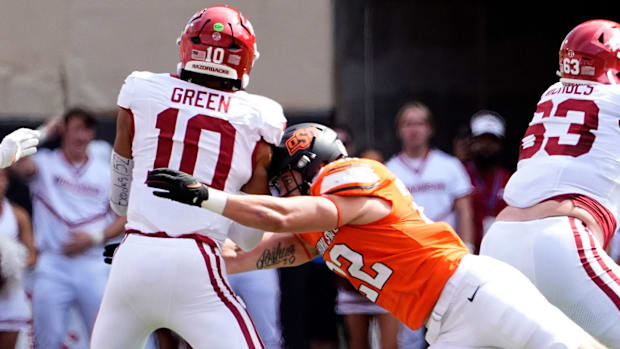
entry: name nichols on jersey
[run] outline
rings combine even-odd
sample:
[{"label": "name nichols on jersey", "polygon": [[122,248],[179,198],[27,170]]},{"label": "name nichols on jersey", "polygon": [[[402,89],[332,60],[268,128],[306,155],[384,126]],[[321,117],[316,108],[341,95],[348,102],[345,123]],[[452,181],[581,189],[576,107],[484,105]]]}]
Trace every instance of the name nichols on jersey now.
[{"label": "name nichols on jersey", "polygon": [[571,84],[567,84],[560,87],[551,89],[544,94],[546,96],[558,94],[562,93],[564,94],[587,95],[585,96],[592,94],[594,87],[591,85]]}]

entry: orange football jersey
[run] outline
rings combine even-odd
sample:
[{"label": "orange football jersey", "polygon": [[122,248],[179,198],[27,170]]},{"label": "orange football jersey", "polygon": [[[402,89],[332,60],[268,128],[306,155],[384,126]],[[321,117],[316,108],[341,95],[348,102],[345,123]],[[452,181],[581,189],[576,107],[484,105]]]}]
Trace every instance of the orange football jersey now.
[{"label": "orange football jersey", "polygon": [[435,223],[427,219],[416,205],[411,195],[402,183],[381,163],[367,159],[347,158],[329,164],[322,169],[315,179],[310,190],[311,195],[369,196],[379,197],[392,203],[391,213],[376,222],[363,225],[345,225],[331,231],[302,234],[301,236],[319,251],[331,270],[348,279],[357,290],[371,300],[390,312],[412,329],[420,328],[432,309],[447,281],[457,268],[462,257],[469,252],[451,227],[445,223]]}]

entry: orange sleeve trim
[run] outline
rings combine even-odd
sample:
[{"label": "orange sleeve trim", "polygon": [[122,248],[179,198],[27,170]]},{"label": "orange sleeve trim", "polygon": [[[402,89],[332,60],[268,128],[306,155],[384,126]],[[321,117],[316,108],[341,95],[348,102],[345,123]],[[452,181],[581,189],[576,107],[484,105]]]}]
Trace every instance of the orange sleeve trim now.
[{"label": "orange sleeve trim", "polygon": [[303,249],[305,253],[308,258],[308,260],[312,260],[313,259],[310,253],[306,247],[305,245],[306,245],[305,241],[297,234],[293,234],[293,235],[299,242]]},{"label": "orange sleeve trim", "polygon": [[332,202],[336,208],[337,212],[337,227],[338,229],[341,225],[341,216],[339,207],[333,199],[326,195],[323,195],[323,197],[324,197]]}]

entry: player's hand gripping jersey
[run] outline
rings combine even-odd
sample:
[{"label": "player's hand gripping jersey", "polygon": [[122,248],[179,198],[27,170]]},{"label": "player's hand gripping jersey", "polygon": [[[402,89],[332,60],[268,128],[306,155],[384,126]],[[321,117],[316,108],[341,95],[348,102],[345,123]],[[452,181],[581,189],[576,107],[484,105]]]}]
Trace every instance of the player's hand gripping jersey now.
[{"label": "player's hand gripping jersey", "polygon": [[286,122],[281,106],[276,102],[264,97],[250,94],[243,91],[227,92],[212,89],[184,81],[168,74],[156,74],[148,72],[134,72],[126,79],[118,98],[118,105],[130,111],[133,116],[134,130],[132,145],[134,165],[128,212],[127,228],[145,233],[164,232],[172,237],[196,232],[223,243],[231,221],[214,213],[162,199],[153,199],[151,192],[144,183],[148,172],[154,168],[169,167],[191,174],[209,186],[232,193],[238,193],[243,185],[252,177],[252,156],[256,145],[262,139],[271,144],[279,144]]},{"label": "player's hand gripping jersey", "polygon": [[[505,188],[504,199],[509,205],[517,207],[529,207],[548,198],[563,194],[582,194],[598,202],[613,215],[617,222],[620,216],[620,85],[607,85],[584,81],[584,84],[570,84],[559,82],[551,86],[543,95],[522,141],[517,171],[511,177]],[[606,228],[604,225],[605,247],[615,231],[615,227]]]},{"label": "player's hand gripping jersey", "polygon": [[373,160],[350,158],[331,163],[323,168],[314,181],[310,191],[313,196],[330,195],[379,197],[391,203],[392,207],[389,215],[375,222],[364,225],[344,225],[333,231],[300,235],[322,254],[329,268],[350,281],[354,288],[376,303],[392,313],[411,328],[419,328],[434,306],[446,282],[457,268],[462,257],[468,253],[465,246],[450,226],[445,223],[433,223],[421,214],[407,189],[385,166]]}]

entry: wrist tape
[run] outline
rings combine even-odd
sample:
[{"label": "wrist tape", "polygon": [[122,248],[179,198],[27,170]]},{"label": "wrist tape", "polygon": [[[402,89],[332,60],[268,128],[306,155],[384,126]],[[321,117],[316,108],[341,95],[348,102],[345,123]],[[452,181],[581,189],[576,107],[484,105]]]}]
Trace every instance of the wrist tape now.
[{"label": "wrist tape", "polygon": [[207,200],[205,200],[201,203],[201,207],[205,209],[209,210],[221,215],[223,212],[226,205],[227,197],[228,199],[228,194],[222,191],[210,188],[209,189],[209,196]]}]

